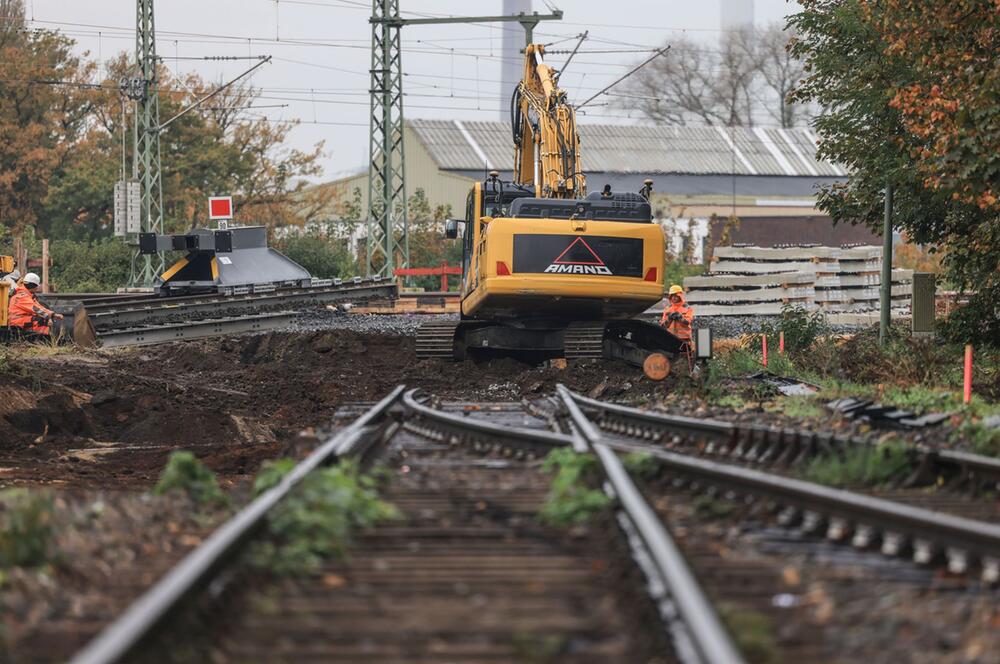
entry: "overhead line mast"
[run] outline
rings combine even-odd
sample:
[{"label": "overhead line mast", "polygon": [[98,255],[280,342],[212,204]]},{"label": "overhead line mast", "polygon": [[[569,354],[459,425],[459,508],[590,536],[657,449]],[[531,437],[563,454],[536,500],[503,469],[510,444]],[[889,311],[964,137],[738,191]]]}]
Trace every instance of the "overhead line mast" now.
[{"label": "overhead line mast", "polygon": [[399,16],[399,0],[373,0],[370,22],[372,26],[372,57],[370,73],[370,133],[366,262],[367,276],[393,277],[396,267],[409,267],[409,234],[405,169],[402,78],[400,28],[407,25],[502,22],[519,22],[525,30],[526,45],[533,43],[533,29],[542,20],[562,20],[563,12],[555,10],[550,14],[523,14],[503,16],[452,17],[404,19]]},{"label": "overhead line mast", "polygon": [[[137,75],[131,88],[131,95],[137,104],[134,119],[134,148],[133,177],[140,182],[140,220],[141,232],[163,234],[163,216],[159,113],[153,0],[137,0],[136,45]],[[137,247],[132,257],[132,264],[129,286],[151,286],[166,267],[163,253],[141,255]]]}]

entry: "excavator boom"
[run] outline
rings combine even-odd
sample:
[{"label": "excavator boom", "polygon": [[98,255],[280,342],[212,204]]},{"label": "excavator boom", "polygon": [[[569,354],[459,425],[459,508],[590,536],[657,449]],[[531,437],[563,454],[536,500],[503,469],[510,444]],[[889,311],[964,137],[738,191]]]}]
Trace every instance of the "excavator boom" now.
[{"label": "excavator boom", "polygon": [[567,101],[565,92],[558,87],[558,72],[544,62],[544,45],[533,44],[526,47],[524,75],[512,98],[512,124],[515,149],[515,163],[514,180],[516,184],[534,186],[536,198],[580,199],[586,195],[585,177],[580,168],[580,144],[576,124],[575,110]]}]

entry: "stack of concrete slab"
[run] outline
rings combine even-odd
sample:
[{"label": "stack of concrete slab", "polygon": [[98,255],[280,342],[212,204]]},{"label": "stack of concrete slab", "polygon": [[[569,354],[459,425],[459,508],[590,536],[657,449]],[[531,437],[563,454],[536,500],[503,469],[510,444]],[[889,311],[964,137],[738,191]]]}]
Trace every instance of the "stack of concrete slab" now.
[{"label": "stack of concrete slab", "polygon": [[[755,247],[716,247],[708,276],[686,278],[684,282],[688,300],[702,316],[778,315],[785,305],[798,306],[808,310],[820,309],[848,323],[863,323],[862,317],[845,315],[878,312],[882,248],[872,246],[848,248],[814,246],[773,248]],[[893,302],[894,316],[907,313],[912,285],[912,270],[893,270]]]},{"label": "stack of concrete slab", "polygon": [[698,315],[710,316],[721,315],[767,315],[780,314],[783,306],[789,304],[809,309],[814,308],[814,275],[803,271],[787,271],[758,274],[715,274],[708,276],[685,278],[684,283],[687,301],[696,308]]}]

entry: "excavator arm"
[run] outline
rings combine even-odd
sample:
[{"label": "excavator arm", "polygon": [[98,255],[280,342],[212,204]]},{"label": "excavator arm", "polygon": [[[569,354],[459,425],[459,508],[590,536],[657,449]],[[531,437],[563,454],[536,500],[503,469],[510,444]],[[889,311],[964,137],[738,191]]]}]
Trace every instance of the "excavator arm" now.
[{"label": "excavator arm", "polygon": [[576,125],[575,109],[566,101],[566,93],[558,87],[557,71],[543,62],[544,46],[536,43],[526,46],[524,74],[512,98],[511,109],[515,159],[514,180],[517,184],[534,186],[537,198],[573,199],[585,197],[586,193],[585,177],[580,165],[580,143]]}]

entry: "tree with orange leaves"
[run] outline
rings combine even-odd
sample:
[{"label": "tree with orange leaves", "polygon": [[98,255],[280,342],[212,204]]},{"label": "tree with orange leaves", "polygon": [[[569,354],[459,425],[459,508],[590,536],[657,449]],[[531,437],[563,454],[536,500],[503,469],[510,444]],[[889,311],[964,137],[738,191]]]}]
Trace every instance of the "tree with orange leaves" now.
[{"label": "tree with orange leaves", "polygon": [[944,3],[915,0],[798,0],[802,10],[788,19],[798,36],[790,49],[806,63],[806,76],[792,96],[798,101],[818,103],[822,111],[815,121],[820,156],[846,166],[850,179],[821,190],[818,205],[839,222],[862,223],[881,231],[884,189],[891,184],[895,200],[893,227],[921,245],[945,250],[942,260],[950,285],[970,292],[970,305],[951,316],[944,331],[955,339],[1000,346],[1000,205],[997,200],[1000,187],[1000,71],[996,64],[1000,7],[998,0],[950,0]]},{"label": "tree with orange leaves", "polygon": [[908,133],[910,154],[927,187],[984,210],[1000,211],[1000,69],[997,58],[1000,47],[1000,3],[993,0],[951,0],[941,3],[929,3],[924,0],[864,0],[863,8],[885,42],[885,56],[909,63],[912,79],[898,82],[892,89],[891,107],[899,110]]}]

